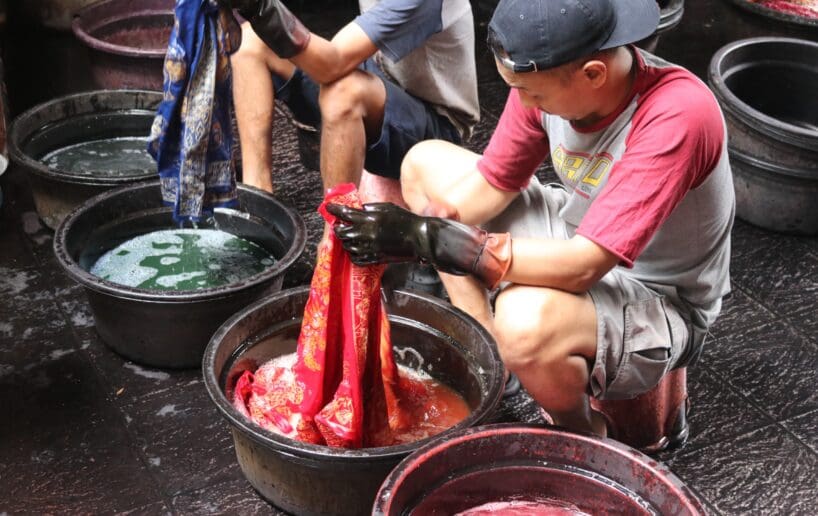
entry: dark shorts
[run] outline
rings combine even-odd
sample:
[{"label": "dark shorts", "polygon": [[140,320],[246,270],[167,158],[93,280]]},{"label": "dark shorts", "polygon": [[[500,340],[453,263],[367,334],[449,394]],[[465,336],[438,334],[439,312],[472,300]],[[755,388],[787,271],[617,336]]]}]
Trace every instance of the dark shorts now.
[{"label": "dark shorts", "polygon": [[[370,58],[361,66],[362,70],[372,73],[381,79],[386,89],[386,99],[383,124],[379,138],[368,146],[364,166],[368,172],[382,176],[397,179],[400,174],[400,165],[408,150],[418,142],[429,139],[443,139],[457,144],[461,143],[460,135],[452,123],[444,116],[437,113],[431,105],[415,97],[385,78],[375,63]],[[319,86],[308,76],[298,69],[288,81],[273,76],[276,92],[276,98],[284,102],[299,122],[319,128],[321,119],[318,101]]]}]

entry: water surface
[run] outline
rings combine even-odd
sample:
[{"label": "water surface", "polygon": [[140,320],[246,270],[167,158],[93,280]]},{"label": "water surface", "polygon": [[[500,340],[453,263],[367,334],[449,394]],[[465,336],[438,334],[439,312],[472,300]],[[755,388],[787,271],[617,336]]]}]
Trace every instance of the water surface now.
[{"label": "water surface", "polygon": [[91,273],[109,281],[131,287],[160,290],[194,290],[222,286],[240,281],[269,268],[275,261],[271,254],[257,244],[220,230],[208,229],[172,229],[151,232],[127,241],[102,256],[91,268]]},{"label": "water surface", "polygon": [[144,175],[157,171],[156,163],[147,151],[147,137],[121,137],[107,139],[93,140],[82,142],[55,150],[43,156],[40,160],[50,168],[78,175],[102,177],[122,177]]}]

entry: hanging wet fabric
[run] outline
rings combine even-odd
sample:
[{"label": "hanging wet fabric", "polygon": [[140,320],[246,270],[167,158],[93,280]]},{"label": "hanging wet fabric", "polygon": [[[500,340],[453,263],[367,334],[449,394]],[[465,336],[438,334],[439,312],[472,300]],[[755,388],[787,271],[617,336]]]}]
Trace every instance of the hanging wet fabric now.
[{"label": "hanging wet fabric", "polygon": [[229,10],[219,7],[216,0],[176,0],[175,19],[168,46],[164,68],[164,98],[159,107],[152,128],[147,150],[158,163],[163,202],[174,206],[174,220],[196,222],[211,215],[214,207],[236,205],[236,184],[233,155],[232,92],[229,55],[239,48],[241,37],[240,29]]},{"label": "hanging wet fabric", "polygon": [[[405,429],[410,421],[398,398],[399,384],[398,369],[393,357],[389,321],[381,302],[380,281],[385,265],[360,267],[353,264],[332,231],[320,244],[309,297],[304,312],[295,359],[287,363],[273,363],[268,367],[263,366],[254,373],[245,371],[234,387],[234,407],[263,427],[302,441],[339,447],[354,448],[371,445],[371,440]],[[329,191],[318,210],[331,226],[336,219],[324,207],[329,203],[361,207],[355,186],[346,183]]]}]

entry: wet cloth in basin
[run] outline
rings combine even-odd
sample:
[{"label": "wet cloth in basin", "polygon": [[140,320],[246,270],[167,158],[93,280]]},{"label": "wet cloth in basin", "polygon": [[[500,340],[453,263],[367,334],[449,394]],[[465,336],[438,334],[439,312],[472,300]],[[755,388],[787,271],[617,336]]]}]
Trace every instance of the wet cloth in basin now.
[{"label": "wet cloth in basin", "polygon": [[240,46],[240,29],[229,11],[218,7],[216,0],[177,0],[174,12],[175,20],[169,41],[164,68],[164,96],[154,120],[147,149],[157,162],[161,183],[163,202],[174,206],[173,218],[178,221],[197,221],[211,215],[214,207],[235,205],[236,199],[236,184],[233,158],[232,91],[229,55]]},{"label": "wet cloth in basin", "polygon": [[[389,323],[380,298],[380,281],[385,265],[362,267],[353,265],[334,233],[330,232],[320,244],[309,297],[305,309],[297,349],[297,358],[292,368],[295,378],[285,378],[286,374],[253,384],[253,374],[247,371],[241,376],[234,389],[234,404],[238,410],[264,427],[302,441],[339,447],[356,448],[366,446],[365,437],[375,435],[388,426],[392,431],[407,427],[408,419],[398,401],[398,370],[393,357]],[[353,185],[347,184],[331,190],[318,210],[329,224],[333,224],[335,217],[324,208],[329,202],[356,207],[362,206]],[[259,388],[261,384],[265,384],[262,403],[248,403],[254,390]]]}]

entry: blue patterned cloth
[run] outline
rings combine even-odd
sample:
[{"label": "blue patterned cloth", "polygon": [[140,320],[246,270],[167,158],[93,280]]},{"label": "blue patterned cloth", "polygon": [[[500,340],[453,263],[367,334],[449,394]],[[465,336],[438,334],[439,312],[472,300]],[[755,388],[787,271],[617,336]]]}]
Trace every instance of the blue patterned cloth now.
[{"label": "blue patterned cloth", "polygon": [[163,201],[174,206],[173,217],[178,222],[195,222],[211,216],[215,207],[236,205],[236,182],[233,156],[232,91],[229,55],[238,49],[241,39],[240,28],[229,10],[219,7],[215,0],[176,0],[175,21],[170,38],[164,65],[164,98],[160,104],[152,128],[147,150],[158,163]]}]

